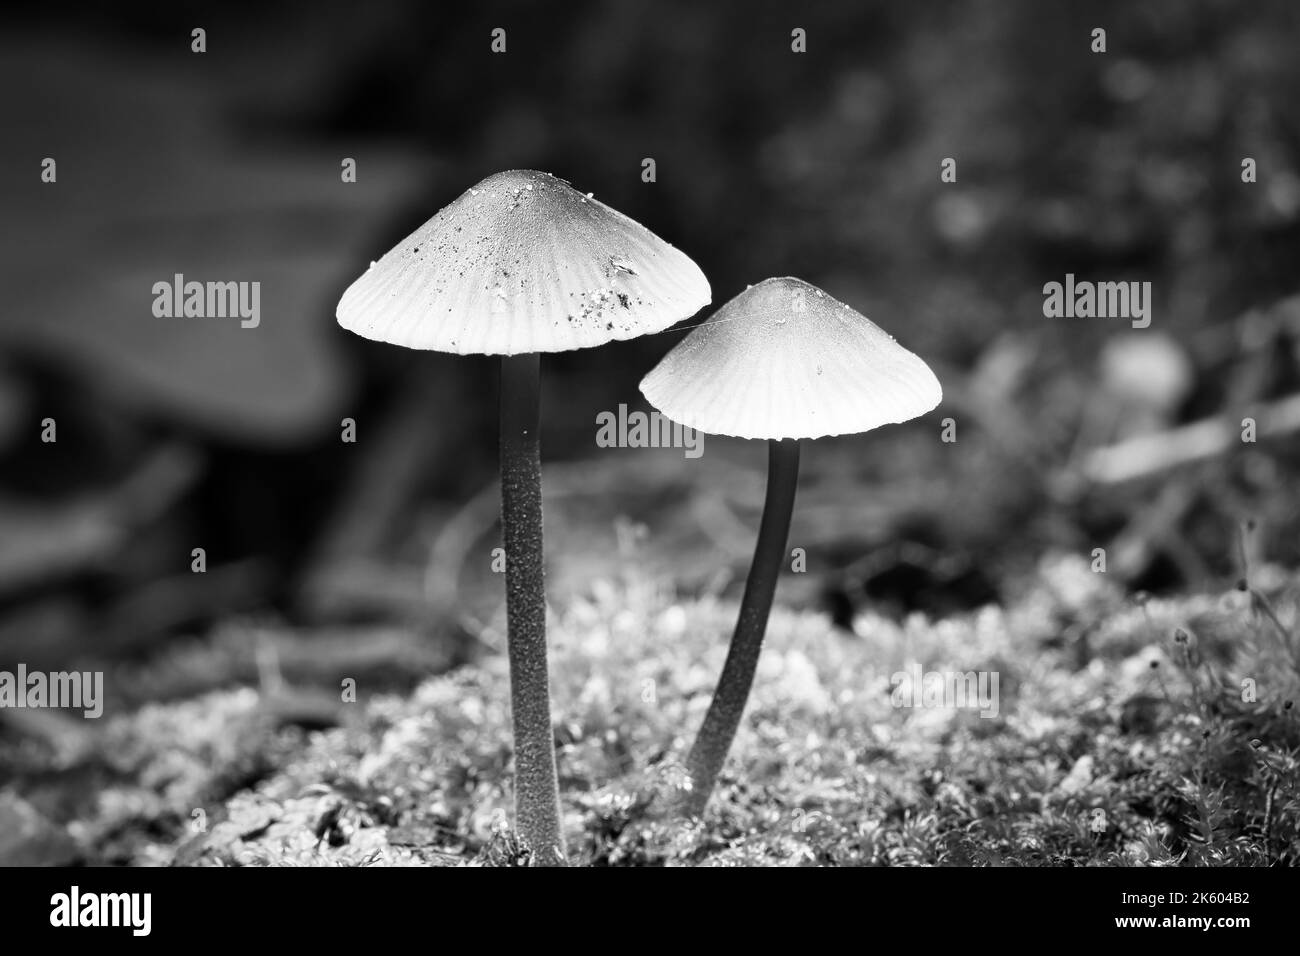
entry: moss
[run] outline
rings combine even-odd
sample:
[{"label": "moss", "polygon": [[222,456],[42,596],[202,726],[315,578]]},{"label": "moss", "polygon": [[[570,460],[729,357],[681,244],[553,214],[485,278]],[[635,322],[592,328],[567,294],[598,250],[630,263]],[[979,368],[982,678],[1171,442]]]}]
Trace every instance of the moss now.
[{"label": "moss", "polygon": [[[550,626],[559,775],[571,857],[587,865],[1172,865],[1300,863],[1300,723],[1292,706],[1300,683],[1280,643],[1235,592],[1133,606],[1080,565],[1048,561],[1016,606],[938,621],[859,616],[852,635],[834,629],[823,615],[775,608],[749,708],[704,822],[684,824],[666,810],[686,778],[679,761],[704,714],[725,650],[736,606],[710,598],[680,599],[655,581],[600,581],[554,615]],[[268,724],[252,689],[142,710],[111,725],[113,772],[92,805],[68,825],[93,861],[206,865],[515,865],[528,858],[511,831],[508,675],[503,656],[494,656],[423,683],[409,696],[362,697],[342,726],[309,734]],[[913,662],[927,670],[998,671],[1000,698],[997,716],[982,717],[974,710],[894,707],[890,676]],[[1242,679],[1257,681],[1258,701],[1242,702]],[[1174,641],[1177,626],[1195,639]]]}]

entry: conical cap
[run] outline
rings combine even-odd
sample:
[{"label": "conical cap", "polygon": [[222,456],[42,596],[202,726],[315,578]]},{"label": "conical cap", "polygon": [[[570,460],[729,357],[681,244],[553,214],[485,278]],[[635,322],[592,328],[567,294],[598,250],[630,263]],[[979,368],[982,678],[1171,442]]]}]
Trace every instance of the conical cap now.
[{"label": "conical cap", "polygon": [[631,219],[545,172],[509,171],[490,176],[460,196],[375,263],[345,291],[337,310],[339,325],[364,337],[408,347],[466,354],[515,354],[584,348],[660,331],[695,313],[710,301],[709,282],[691,259]]},{"label": "conical cap", "polygon": [[643,380],[640,388],[651,404],[672,420],[713,434],[762,439],[811,438],[868,431],[882,425],[910,420],[936,407],[942,398],[941,386],[927,365],[867,318],[813,285],[794,278],[771,278],[749,288],[720,307],[708,321],[693,330]]}]

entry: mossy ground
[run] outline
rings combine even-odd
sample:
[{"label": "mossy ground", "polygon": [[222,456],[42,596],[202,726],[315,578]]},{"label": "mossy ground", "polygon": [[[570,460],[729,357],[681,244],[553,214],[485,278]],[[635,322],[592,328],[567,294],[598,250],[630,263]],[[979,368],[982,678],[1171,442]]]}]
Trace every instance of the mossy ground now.
[{"label": "mossy ground", "polygon": [[[600,582],[556,612],[551,622],[553,694],[563,806],[572,859],[586,865],[1178,865],[1300,864],[1300,722],[1292,705],[1300,685],[1285,630],[1294,621],[1295,604],[1274,594],[1279,628],[1246,591],[1139,603],[1122,597],[1077,558],[1050,558],[1013,606],[941,621],[858,616],[854,633],[834,629],[822,614],[775,609],[746,719],[706,818],[692,825],[674,818],[668,807],[683,779],[679,762],[708,704],[735,612],[735,604],[709,597],[686,600],[634,573]],[[67,831],[86,858],[115,862],[214,865],[503,865],[527,859],[511,835],[508,678],[503,655],[486,652],[480,661],[426,681],[409,696],[368,696],[363,686],[339,726],[317,732],[282,723],[253,688],[216,693],[181,704],[151,705],[106,727],[113,764],[94,773],[93,798],[74,811]],[[916,662],[925,670],[994,671],[999,675],[999,711],[893,707],[890,676]],[[1245,680],[1255,681],[1257,701],[1242,701]],[[489,627],[482,639],[496,645],[503,636]]]}]

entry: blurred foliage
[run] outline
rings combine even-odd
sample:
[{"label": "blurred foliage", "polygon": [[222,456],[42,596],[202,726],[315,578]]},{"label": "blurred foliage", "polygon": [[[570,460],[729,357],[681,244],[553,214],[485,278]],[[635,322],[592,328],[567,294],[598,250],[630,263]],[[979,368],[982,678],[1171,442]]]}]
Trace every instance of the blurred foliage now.
[{"label": "blurred foliage", "polygon": [[[151,2],[109,15],[87,3],[72,26],[19,17],[6,64],[12,90],[48,71],[47,81],[13,102],[15,147],[4,154],[3,198],[21,224],[5,242],[17,299],[0,320],[0,488],[20,511],[34,501],[56,522],[79,528],[72,503],[101,503],[119,538],[55,547],[47,581],[72,581],[76,603],[26,610],[22,629],[75,645],[78,630],[113,617],[152,580],[185,572],[182,556],[202,539],[214,564],[257,567],[238,584],[213,589],[147,626],[163,633],[212,621],[214,606],[320,612],[321,571],[343,553],[381,566],[423,551],[431,525],[405,519],[425,509],[436,525],[490,480],[494,470],[492,367],[483,360],[408,353],[343,334],[331,320],[338,292],[371,259],[471,183],[502,167],[542,167],[574,181],[691,253],[711,278],[718,303],[768,274],[799,274],[864,311],[937,367],[948,401],[933,417],[806,455],[809,477],[847,501],[931,476],[939,493],[900,516],[820,544],[845,568],[875,547],[935,548],[974,570],[903,567],[865,591],[894,606],[940,610],[997,597],[1044,547],[1090,547],[1123,532],[1151,499],[1152,480],[1114,490],[1060,480],[1099,444],[1212,416],[1234,417],[1299,388],[1294,268],[1300,249],[1300,130],[1291,103],[1300,87],[1294,4],[1201,2],[851,4],[795,8],[775,2],[570,4],[561,15],[520,2],[451,6],[380,0],[359,16],[347,5],[235,4],[205,17],[212,44],[201,60],[187,50],[194,13]],[[1255,514],[1271,558],[1295,565],[1300,515],[1282,490],[1298,465],[1288,445],[1275,440],[1173,475],[1190,500],[1157,530],[1188,557],[1176,560],[1157,540],[1123,572],[1139,588],[1201,587],[1222,577],[1236,521]],[[591,459],[596,412],[641,401],[634,385],[680,333],[548,358],[545,449],[550,460]],[[265,326],[154,321],[140,306],[133,282],[214,271],[268,283]],[[1154,282],[1156,326],[1143,333],[1103,320],[1044,320],[1039,289],[1065,273]],[[146,518],[111,508],[113,484],[173,440],[201,454]],[[379,503],[363,472],[392,466],[385,450],[412,446]],[[54,151],[63,158],[59,185],[42,185],[23,163]],[[342,415],[356,417],[365,452],[336,440]],[[60,422],[60,445],[41,445],[36,423],[49,414]],[[943,414],[961,423],[955,447],[933,441]],[[337,182],[343,155],[359,158],[358,183]],[[794,24],[808,30],[809,53],[788,52]],[[1258,160],[1259,183],[1240,182],[1241,157]],[[507,28],[508,53],[488,52],[493,27]],[[1108,29],[1108,53],[1089,51],[1094,25]],[[939,162],[957,158],[957,183],[940,183]],[[657,182],[641,182],[642,158],[657,160]],[[1193,518],[1203,500],[1222,515]],[[1132,380],[1157,383],[1133,397]]]}]

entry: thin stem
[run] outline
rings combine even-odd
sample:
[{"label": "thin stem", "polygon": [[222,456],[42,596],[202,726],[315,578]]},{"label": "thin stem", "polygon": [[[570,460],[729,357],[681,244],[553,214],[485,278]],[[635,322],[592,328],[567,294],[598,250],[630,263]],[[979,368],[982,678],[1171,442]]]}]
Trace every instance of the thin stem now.
[{"label": "thin stem", "polygon": [[777,583],[784,562],[799,470],[799,445],[797,440],[769,441],[768,485],[759,533],[735,629],[720,680],[698,736],[686,761],[692,784],[691,790],[683,799],[683,809],[688,816],[702,816],[741,719],[754,676]]},{"label": "thin stem", "polygon": [[506,562],[508,642],[515,763],[516,823],[521,838],[532,851],[534,865],[563,865],[566,853],[561,825],[547,666],[539,425],[540,411],[540,355],[503,356],[501,367],[500,456],[503,531]]}]

